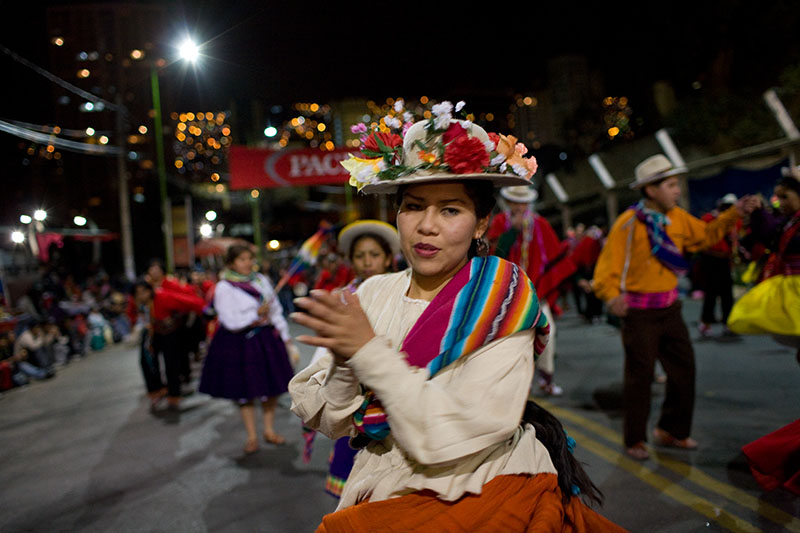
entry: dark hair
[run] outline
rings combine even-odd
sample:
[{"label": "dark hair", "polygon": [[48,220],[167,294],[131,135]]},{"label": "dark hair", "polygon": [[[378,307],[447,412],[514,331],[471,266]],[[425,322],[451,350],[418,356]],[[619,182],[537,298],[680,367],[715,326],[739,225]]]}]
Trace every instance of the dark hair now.
[{"label": "dark hair", "polygon": [[135,294],[137,290],[141,288],[150,292],[151,296],[154,294],[154,290],[151,284],[146,281],[140,279],[135,282],[131,288],[131,294]]},{"label": "dark hair", "polygon": [[526,406],[521,420],[534,426],[536,433],[536,438],[545,446],[556,469],[559,487],[562,493],[563,502],[568,503],[573,495],[579,494],[590,500],[602,506],[603,494],[591,480],[588,475],[569,449],[568,436],[558,419],[542,407],[529,399]]},{"label": "dark hair", "polygon": [[651,198],[646,192],[647,187],[652,185],[658,187],[662,183],[672,176],[669,176],[650,182],[643,185],[639,188],[641,195],[644,199],[650,200]]},{"label": "dark hair", "polygon": [[373,233],[364,233],[353,240],[348,251],[348,258],[352,261],[354,251],[358,242],[366,238],[372,238],[379,246],[387,257],[392,258],[393,256],[390,244],[380,235]]},{"label": "dark hair", "polygon": [[158,266],[161,270],[165,272],[166,270],[164,263],[161,259],[155,258],[153,258],[148,261],[147,267],[148,269],[154,266]]},{"label": "dark hair", "polygon": [[230,265],[241,255],[246,252],[253,255],[253,253],[249,246],[242,244],[233,244],[227,249],[225,257],[225,264]]},{"label": "dark hair", "polygon": [[782,186],[787,188],[791,190],[800,195],[800,180],[796,179],[791,176],[783,176],[776,184],[776,186]]}]

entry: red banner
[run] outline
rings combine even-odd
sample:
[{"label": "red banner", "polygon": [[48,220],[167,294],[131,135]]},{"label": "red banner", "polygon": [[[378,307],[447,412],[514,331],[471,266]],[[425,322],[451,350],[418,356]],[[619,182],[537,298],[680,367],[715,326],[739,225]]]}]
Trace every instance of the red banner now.
[{"label": "red banner", "polygon": [[338,163],[348,158],[348,154],[357,152],[357,149],[343,148],[327,151],[311,149],[291,149],[281,150],[253,149],[241,146],[232,146],[228,154],[231,176],[230,189],[249,189],[346,183],[349,179],[349,173]]}]

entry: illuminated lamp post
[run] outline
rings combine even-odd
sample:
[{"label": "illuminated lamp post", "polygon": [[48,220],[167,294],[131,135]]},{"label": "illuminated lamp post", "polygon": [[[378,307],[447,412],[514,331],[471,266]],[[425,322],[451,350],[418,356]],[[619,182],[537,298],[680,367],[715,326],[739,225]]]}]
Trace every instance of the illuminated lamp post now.
[{"label": "illuminated lamp post", "polygon": [[[163,128],[158,71],[156,63],[151,63],[151,87],[154,111],[154,118],[157,164],[162,215],[165,252],[165,263],[168,273],[174,272],[174,258],[172,236],[172,228],[171,205],[167,189],[167,181],[163,135]],[[181,58],[192,63],[196,62],[199,57],[199,47],[190,39],[186,39],[179,47],[179,54]]]}]

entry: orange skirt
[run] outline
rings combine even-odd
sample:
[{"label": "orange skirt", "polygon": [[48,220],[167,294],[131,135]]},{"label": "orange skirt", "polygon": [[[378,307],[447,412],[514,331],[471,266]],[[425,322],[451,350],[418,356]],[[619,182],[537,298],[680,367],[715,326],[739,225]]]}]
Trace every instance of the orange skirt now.
[{"label": "orange skirt", "polygon": [[500,475],[484,485],[480,495],[469,494],[453,502],[442,501],[431,491],[421,491],[397,498],[372,503],[366,501],[325,516],[316,533],[387,532],[407,533],[412,532],[512,532],[540,533],[549,532],[621,532],[626,531],[586,506],[578,497],[571,498],[569,504],[563,504],[555,473],[532,475]]}]

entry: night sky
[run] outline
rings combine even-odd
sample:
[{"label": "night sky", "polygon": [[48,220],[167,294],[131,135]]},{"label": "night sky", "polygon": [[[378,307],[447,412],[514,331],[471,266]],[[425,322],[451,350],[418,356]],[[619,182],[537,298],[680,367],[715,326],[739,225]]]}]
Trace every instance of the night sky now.
[{"label": "night sky", "polygon": [[[591,68],[602,73],[608,93],[646,96],[653,81],[661,78],[673,82],[678,93],[690,90],[691,83],[723,69],[730,90],[760,90],[777,82],[777,74],[784,66],[800,61],[800,4],[788,0],[762,3],[740,1],[619,3],[596,2],[589,4],[566,0],[555,2],[464,3],[430,2],[397,3],[379,2],[223,1],[167,2],[175,36],[190,30],[204,44],[202,69],[179,84],[180,100],[188,104],[224,108],[232,98],[258,98],[267,102],[324,101],[345,97],[378,98],[427,95],[437,99],[510,94],[532,90],[546,83],[546,60],[561,53],[585,54]],[[0,42],[26,58],[47,66],[45,54],[49,45],[44,30],[44,11],[49,2],[3,2],[4,26]],[[48,82],[13,65],[7,56],[0,56],[4,67],[13,67],[14,78],[4,82],[0,118],[12,115],[21,120],[18,99],[40,99],[49,96]],[[46,106],[39,105],[30,115],[46,114]]]}]

